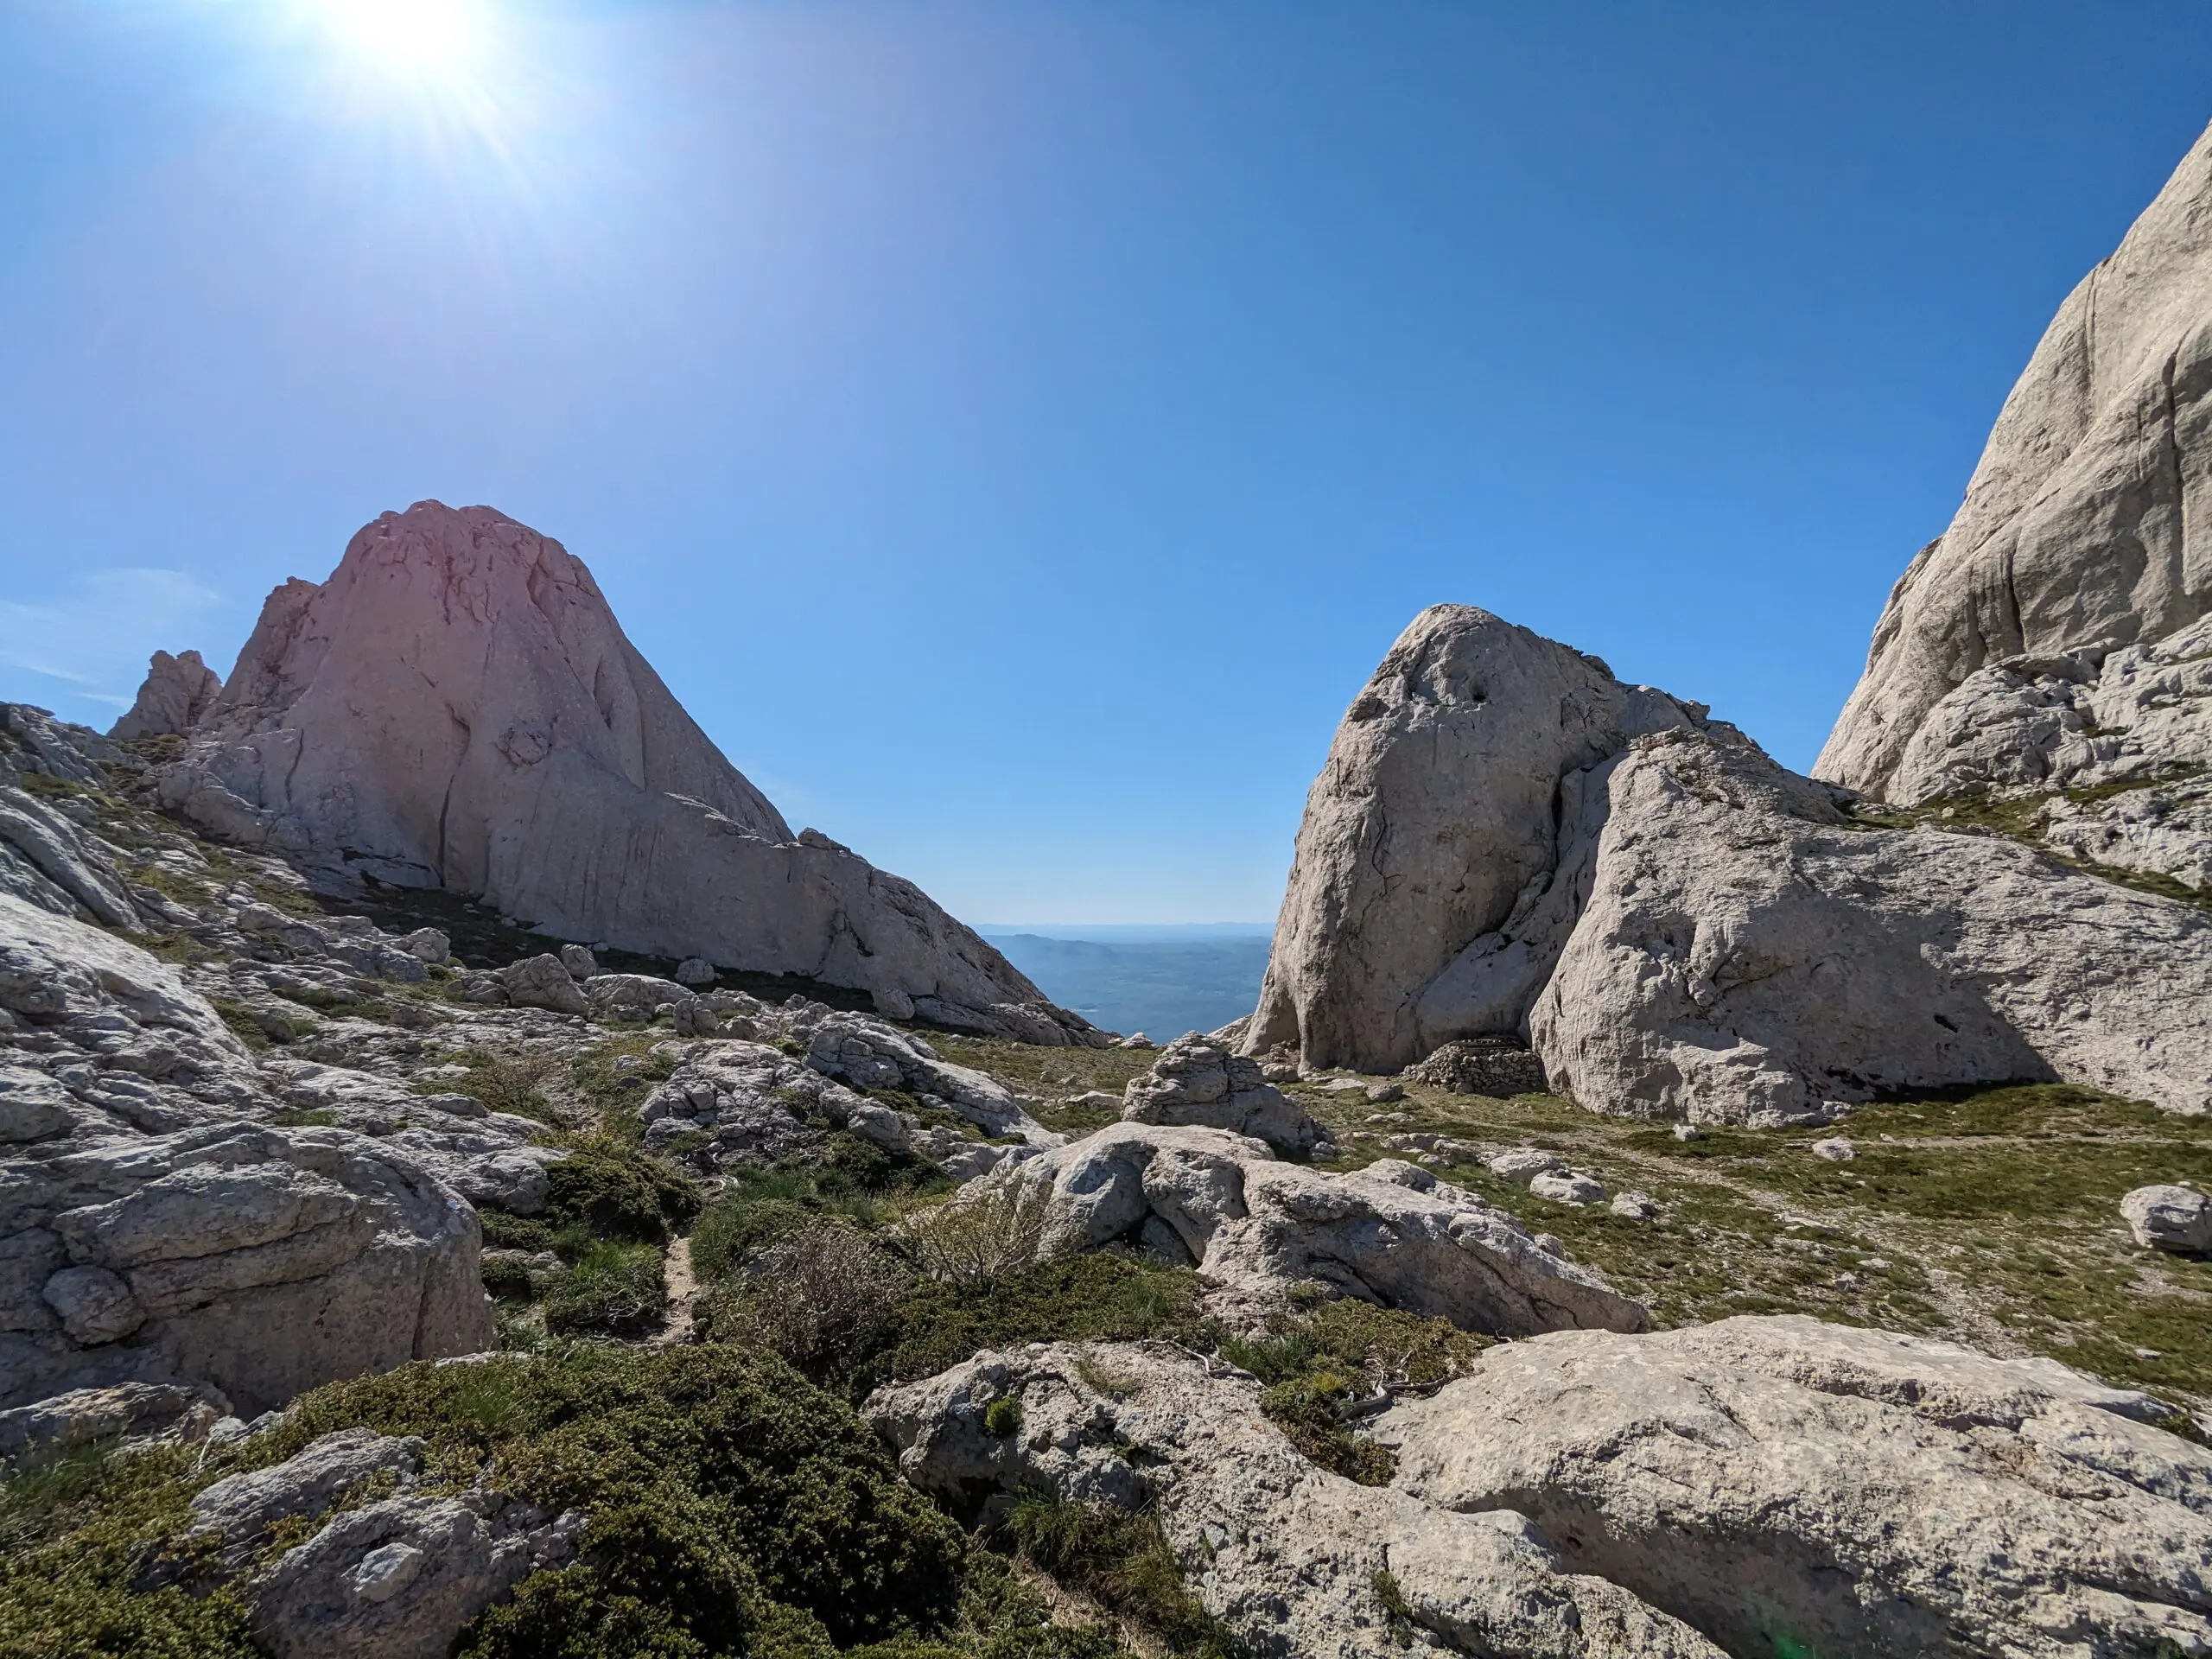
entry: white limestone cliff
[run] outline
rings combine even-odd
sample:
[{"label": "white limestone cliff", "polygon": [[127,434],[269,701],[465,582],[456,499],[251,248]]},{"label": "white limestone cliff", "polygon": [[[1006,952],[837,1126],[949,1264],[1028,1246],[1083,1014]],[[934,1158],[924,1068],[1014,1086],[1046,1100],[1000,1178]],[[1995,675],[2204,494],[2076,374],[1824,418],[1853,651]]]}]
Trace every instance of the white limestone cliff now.
[{"label": "white limestone cliff", "polygon": [[1096,1039],[1084,1022],[1054,1007],[1003,957],[916,888],[812,830],[795,835],[772,805],[719,753],[624,634],[588,569],[557,543],[485,506],[455,510],[429,501],[365,526],[326,583],[291,581],[275,591],[221,696],[161,779],[163,804],[220,834],[346,876],[469,894],[549,934],[655,955],[815,979],[874,993],[885,1013],[1045,1042]]}]

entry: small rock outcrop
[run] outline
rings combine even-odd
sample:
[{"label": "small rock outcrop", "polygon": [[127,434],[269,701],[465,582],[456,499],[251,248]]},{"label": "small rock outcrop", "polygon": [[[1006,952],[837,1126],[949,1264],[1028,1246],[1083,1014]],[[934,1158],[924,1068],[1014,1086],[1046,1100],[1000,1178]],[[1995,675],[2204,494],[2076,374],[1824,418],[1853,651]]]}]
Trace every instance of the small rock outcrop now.
[{"label": "small rock outcrop", "polygon": [[1217,1129],[1121,1123],[991,1174],[952,1202],[988,1203],[1000,1195],[1045,1192],[1048,1205],[1036,1249],[1042,1258],[1127,1243],[1198,1271],[1219,1289],[1224,1312],[1274,1307],[1294,1284],[1315,1283],[1334,1294],[1446,1319],[1466,1330],[1510,1336],[1574,1326],[1639,1331],[1649,1322],[1647,1310],[1539,1242],[1505,1213],[1414,1165],[1389,1159],[1343,1175],[1277,1160],[1264,1143]]},{"label": "small rock outcrop", "polygon": [[[279,1522],[323,1522],[245,1586],[257,1643],[275,1659],[435,1659],[448,1651],[463,1627],[530,1573],[572,1559],[583,1523],[582,1516],[550,1516],[480,1485],[457,1496],[429,1496],[414,1491],[422,1473],[423,1442],[353,1427],[323,1436],[281,1465],[217,1481],[194,1497],[193,1537],[208,1541],[233,1570],[249,1564]],[[340,1499],[380,1476],[395,1488],[391,1497],[331,1514]]]},{"label": "small rock outcrop", "polygon": [[410,1360],[478,1351],[493,1343],[492,1317],[477,1274],[480,1235],[475,1212],[402,1154],[372,1139],[333,1128],[276,1128],[232,1123],[149,1138],[113,1138],[67,1156],[5,1166],[0,1214],[0,1407],[19,1407],[69,1389],[135,1382],[205,1381],[250,1416],[325,1381],[391,1369]]},{"label": "small rock outcrop", "polygon": [[137,927],[143,918],[139,903],[115,868],[112,854],[89,826],[89,814],[81,799],[64,791],[99,790],[108,782],[96,761],[120,753],[87,728],[73,727],[28,705],[0,704],[0,893],[35,906],[114,927]]},{"label": "small rock outcrop", "polygon": [[[1396,1491],[1360,1485],[1310,1463],[1260,1411],[1261,1388],[1251,1377],[1166,1344],[1058,1344],[982,1354],[932,1379],[874,1395],[865,1413],[896,1449],[906,1479],[952,1502],[972,1501],[977,1491],[1032,1495],[1153,1514],[1203,1602],[1249,1652],[1264,1659],[1386,1659],[1412,1647],[1498,1659],[1722,1659],[1721,1649],[1618,1586],[1584,1572],[1523,1518],[1506,1507],[1458,1516]],[[1013,1433],[993,1433],[989,1410],[1001,1400],[1019,1402],[1020,1427]]]},{"label": "small rock outcrop", "polygon": [[2130,1191],[2121,1200],[2120,1210],[2137,1243],[2143,1247],[2181,1254],[2212,1253],[2212,1198],[2195,1189],[2174,1185],[2152,1185]]},{"label": "small rock outcrop", "polygon": [[219,699],[193,729],[184,756],[160,774],[163,804],[240,844],[267,848],[327,874],[469,895],[553,936],[855,987],[938,1024],[1042,1042],[1105,1041],[1084,1022],[1052,1006],[1001,955],[923,894],[816,831],[794,835],[777,810],[713,746],[621,632],[589,572],[558,544],[487,508],[424,504],[380,518],[355,537],[327,582],[290,582],[273,593]]},{"label": "small rock outcrop", "polygon": [[1471,1515],[1507,1509],[1565,1549],[1573,1564],[1696,1630],[1727,1652],[1916,1655],[2190,1651],[2212,1643],[2212,1596],[2202,1571],[2212,1553],[2212,1453],[2156,1427],[2174,1408],[2142,1393],[2107,1388],[2050,1360],[1999,1360],[1943,1343],[1792,1318],[1745,1318],[1642,1337],[1567,1332],[1491,1348],[1432,1399],[1401,1402],[1377,1421],[1376,1437],[1398,1452],[1395,1487],[1440,1510]]},{"label": "small rock outcrop", "polygon": [[[2145,1394],[2107,1388],[2050,1360],[2002,1361],[1947,1344],[1787,1318],[1745,1318],[1654,1335],[1565,1331],[1492,1347],[1429,1399],[1402,1399],[1376,1420],[1372,1437],[1397,1454],[1389,1484],[1363,1488],[1306,1461],[1262,1414],[1254,1379],[1169,1344],[1058,1344],[982,1354],[928,1381],[878,1391],[865,1408],[912,1482],[955,1500],[1033,1492],[1154,1515],[1204,1605],[1256,1655],[1385,1656],[1414,1645],[1498,1659],[1826,1653],[1929,1659],[1966,1652],[2065,1659],[2086,1653],[2195,1652],[2212,1642],[2212,1453],[2155,1427],[2173,1408]],[[1000,1433],[1001,1400],[1019,1402],[1018,1427]]]},{"label": "small rock outcrop", "polygon": [[[2056,787],[2204,760],[2212,747],[2212,710],[2202,683],[2207,642],[2183,645],[2212,601],[2212,559],[2201,498],[2212,454],[2212,132],[2200,138],[2119,246],[2067,296],[2003,407],[1952,524],[1908,565],[1878,623],[1864,674],[1815,766],[1815,773],[1878,798],[1904,803],[1995,787]],[[2194,683],[2142,696],[2162,679]]]},{"label": "small rock outcrop", "polygon": [[2185,1112],[2212,1106],[2212,920],[2194,906],[2075,872],[2005,838],[1868,827],[1847,817],[1834,786],[1790,774],[1740,738],[1683,732],[1644,740],[1613,770],[1587,906],[1530,1019],[1535,1047],[1555,1088],[1596,1110],[1766,1124],[1824,1120],[1885,1090],[2026,1080],[2079,1082]]},{"label": "small rock outcrop", "polygon": [[1322,1128],[1300,1105],[1264,1079],[1258,1062],[1230,1052],[1193,1033],[1168,1045],[1148,1073],[1132,1080],[1125,1086],[1122,1117],[1128,1122],[1218,1128],[1264,1141],[1278,1154],[1296,1155],[1310,1153],[1325,1136]]},{"label": "small rock outcrop", "polygon": [[221,678],[206,665],[196,649],[173,655],[164,651],[154,652],[149,671],[131,709],[111,728],[108,735],[118,741],[189,733],[212,709],[222,689]]},{"label": "small rock outcrop", "polygon": [[1602,818],[1603,769],[1637,734],[1700,727],[1706,711],[1647,687],[1622,684],[1600,661],[1468,606],[1435,606],[1421,613],[1401,636],[1346,713],[1308,798],[1257,1009],[1237,1045],[1248,1055],[1294,1048],[1306,1065],[1394,1073],[1454,1038],[1519,1033],[1576,918],[1584,858]]}]

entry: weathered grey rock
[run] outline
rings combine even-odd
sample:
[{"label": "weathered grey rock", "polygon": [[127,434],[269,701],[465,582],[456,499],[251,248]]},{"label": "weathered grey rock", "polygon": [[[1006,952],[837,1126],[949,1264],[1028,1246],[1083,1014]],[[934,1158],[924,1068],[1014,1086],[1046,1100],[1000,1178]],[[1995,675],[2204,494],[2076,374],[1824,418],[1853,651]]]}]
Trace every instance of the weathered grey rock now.
[{"label": "weathered grey rock", "polygon": [[192,1499],[193,1531],[219,1540],[229,1561],[241,1565],[280,1521],[318,1518],[342,1498],[383,1475],[407,1483],[420,1472],[426,1444],[420,1438],[383,1435],[358,1426],[323,1435],[284,1462],[216,1480]]},{"label": "weathered grey rock", "polygon": [[596,958],[588,946],[571,943],[563,944],[557,952],[558,959],[572,978],[580,981],[589,980],[600,972]]},{"label": "weathered grey rock", "polygon": [[1616,1195],[1609,1206],[1612,1214],[1631,1221],[1646,1222],[1656,1218],[1658,1213],[1658,1205],[1649,1194],[1637,1191],[1630,1191]]},{"label": "weathered grey rock", "polygon": [[[1865,671],[1815,771],[1874,797],[1906,802],[1986,782],[2039,782],[2038,767],[2069,768],[2104,747],[2170,751],[2170,740],[2124,723],[2115,734],[2091,729],[2074,687],[2110,677],[2113,654],[2177,636],[2203,617],[2212,585],[2212,555],[2199,499],[2212,451],[2212,141],[2202,137],[2112,255],[2088,275],[2064,302],[2004,406],[1951,526],[1908,565],[1878,621]],[[2201,710],[2176,709],[2178,722],[2205,731]]]},{"label": "weathered grey rock", "polygon": [[1597,772],[1637,734],[1697,726],[1705,712],[1649,688],[1622,685],[1600,662],[1471,607],[1433,606],[1400,637],[1346,714],[1308,799],[1258,1008],[1238,1046],[1249,1055],[1294,1047],[1307,1065],[1395,1072],[1454,1038],[1519,1031],[1575,919],[1582,849],[1595,838],[1585,809]]},{"label": "weathered grey rock", "polygon": [[500,970],[499,976],[512,1006],[543,1008],[562,1014],[583,1015],[589,1012],[592,1005],[556,954],[547,953],[518,961]]},{"label": "weathered grey rock", "polygon": [[0,1143],[19,1145],[68,1135],[75,1126],[78,1116],[75,1102],[60,1084],[44,1072],[14,1065],[0,1064]]},{"label": "weathered grey rock", "polygon": [[1053,1007],[1006,959],[918,891],[818,834],[793,835],[779,814],[714,747],[622,633],[588,570],[556,543],[484,506],[454,511],[429,501],[365,527],[326,584],[292,582],[273,593],[219,700],[160,779],[164,804],[231,838],[384,882],[465,893],[552,935],[903,994],[930,1020],[1033,1040],[1102,1041],[1084,1021]]},{"label": "weathered grey rock", "polygon": [[677,1138],[704,1135],[702,1158],[717,1166],[763,1166],[789,1160],[817,1158],[828,1150],[827,1130],[841,1126],[904,1152],[913,1126],[769,1046],[743,1040],[701,1044],[689,1048],[671,1076],[646,1092],[638,1106],[649,1147],[664,1146]]},{"label": "weathered grey rock", "polygon": [[501,1505],[496,1497],[472,1494],[463,1498],[409,1496],[390,1498],[340,1515],[313,1538],[289,1551],[251,1592],[256,1641],[275,1659],[443,1659],[465,1626],[533,1572],[571,1559],[583,1519],[572,1516],[552,1520],[523,1505]]},{"label": "weathered grey rock", "polygon": [[691,957],[678,963],[674,975],[677,982],[687,987],[709,986],[715,983],[719,976],[714,963],[702,957]]},{"label": "weathered grey rock", "polygon": [[2212,1103],[2212,923],[2194,907],[2070,871],[2007,839],[1863,827],[1841,811],[1832,787],[1785,772],[1750,744],[1710,731],[1645,738],[1614,770],[1589,905],[1530,1020],[1535,1046],[1556,1088],[1596,1110],[1768,1124],[1823,1120],[1884,1090],[2016,1080],[2075,1081],[2183,1111]]},{"label": "weathered grey rock", "polygon": [[1071,1254],[1146,1238],[1174,1245],[1237,1306],[1274,1306],[1293,1284],[1316,1281],[1332,1293],[1449,1319],[1466,1329],[1508,1336],[1581,1325],[1637,1331],[1648,1321],[1644,1308],[1609,1288],[1599,1275],[1547,1251],[1509,1216],[1413,1165],[1387,1159],[1353,1173],[1333,1174],[1274,1160],[1264,1143],[1218,1130],[1121,1123],[988,1176],[951,1202],[982,1202],[1014,1184],[1050,1187],[1048,1221],[1038,1244],[1040,1256]]},{"label": "weathered grey rock", "polygon": [[1839,1136],[1825,1138],[1813,1143],[1811,1150],[1815,1156],[1831,1162],[1849,1162],[1856,1157],[1854,1144],[1847,1138]]},{"label": "weathered grey rock", "polygon": [[35,1310],[17,1300],[0,1313],[0,1329],[35,1333],[0,1347],[0,1407],[14,1407],[73,1388],[188,1378],[207,1382],[249,1414],[280,1404],[304,1388],[426,1357],[482,1351],[493,1339],[490,1314],[478,1280],[479,1224],[468,1205],[388,1145],[337,1128],[265,1128],[233,1122],[156,1138],[117,1138],[37,1161],[0,1164],[0,1260],[46,1261],[49,1272],[31,1291],[25,1274],[0,1272],[0,1290],[38,1298]]},{"label": "weathered grey rock", "polygon": [[136,927],[140,919],[130,893],[108,858],[92,836],[41,802],[19,790],[0,786],[0,844],[7,850],[7,868],[17,872],[0,890],[65,915],[82,915],[112,927]]},{"label": "weathered grey rock", "polygon": [[1484,1160],[1490,1173],[1503,1179],[1527,1186],[1537,1177],[1560,1173],[1564,1166],[1554,1154],[1539,1148],[1518,1147],[1497,1154]]},{"label": "weathered grey rock", "polygon": [[1018,1135],[1032,1146],[1058,1146],[1064,1139],[1038,1124],[1020,1102],[996,1081],[977,1071],[944,1061],[920,1034],[901,1030],[880,1019],[858,1014],[839,1013],[826,1015],[810,1033],[805,1063],[815,1071],[861,1090],[878,1089],[901,1090],[942,1098],[944,1104],[990,1136]]},{"label": "weathered grey rock", "polygon": [[1609,1195],[1603,1185],[1592,1177],[1574,1172],[1557,1171],[1535,1174],[1527,1184],[1533,1196],[1575,1207],[1581,1207],[1604,1202]]},{"label": "weathered grey rock", "polygon": [[[1418,1642],[1433,1650],[1517,1659],[1720,1659],[1721,1649],[1618,1586],[1585,1573],[1532,1525],[1503,1503],[1477,1514],[1453,1514],[1395,1491],[1359,1486],[1307,1462],[1261,1412],[1256,1382],[1166,1344],[1057,1344],[982,1354],[932,1380],[876,1393],[866,1414],[897,1450],[902,1473],[918,1486],[951,1499],[1030,1493],[1153,1514],[1199,1599],[1253,1654],[1276,1659],[1385,1659]],[[1001,1398],[1020,1402],[1022,1426],[1010,1435],[990,1433],[985,1413]],[[1402,1602],[1412,1629],[1394,1617],[1384,1593]]]},{"label": "weathered grey rock", "polygon": [[428,964],[443,964],[450,960],[451,949],[449,938],[442,930],[425,926],[409,933],[399,939],[400,947]]},{"label": "weathered grey rock", "polygon": [[1395,1487],[1445,1511],[1516,1510],[1560,1547],[1563,1561],[1695,1628],[1726,1651],[1925,1656],[1996,1652],[2041,1659],[2092,1653],[2193,1651],[2212,1643],[2212,1453],[2150,1426],[2173,1408],[2139,1393],[2108,1389],[2049,1360],[1999,1361],[1951,1344],[1789,1318],[1742,1318],[1649,1336],[1566,1332],[1493,1348],[1430,1400],[1399,1402],[1374,1430],[1399,1452]]},{"label": "weathered grey rock", "polygon": [[16,1459],[27,1453],[59,1452],[114,1438],[199,1440],[228,1415],[229,1404],[219,1392],[200,1384],[129,1382],[68,1391],[23,1406],[0,1411],[0,1459]]},{"label": "weathered grey rock", "polygon": [[1303,1154],[1325,1137],[1322,1129],[1304,1108],[1264,1080],[1258,1062],[1231,1053],[1194,1033],[1169,1044],[1150,1071],[1125,1085],[1122,1116],[1127,1122],[1170,1126],[1216,1128],[1264,1141],[1278,1154]]},{"label": "weathered grey rock", "polygon": [[459,1497],[428,1497],[412,1491],[423,1468],[423,1442],[356,1427],[322,1436],[283,1464],[219,1480],[194,1497],[192,1535],[213,1540],[232,1572],[249,1565],[279,1522],[318,1519],[380,1480],[397,1488],[394,1495],[340,1513],[245,1586],[257,1640],[275,1658],[442,1659],[463,1626],[531,1572],[572,1557],[582,1516],[550,1517],[480,1486]]},{"label": "weathered grey rock", "polygon": [[651,976],[604,972],[591,978],[582,988],[591,1013],[604,1018],[649,1020],[663,1009],[671,1009],[696,1000],[693,993],[676,982]]},{"label": "weathered grey rock", "polygon": [[188,650],[177,655],[157,650],[152,655],[149,669],[130,709],[110,729],[109,737],[120,741],[188,733],[209,711],[221,690],[221,678],[206,665],[197,650]]},{"label": "weathered grey rock", "polygon": [[[64,1114],[93,1133],[124,1127],[177,1127],[219,1114],[218,1103],[251,1090],[253,1074],[248,1052],[207,1001],[185,986],[176,969],[110,933],[0,893],[0,1005],[27,1026],[63,1035],[99,1069],[67,1091],[16,1064],[0,1065],[0,1124],[13,1125],[16,1141],[43,1141],[64,1130],[58,1119]],[[128,1097],[133,1091],[145,1102],[142,1113]],[[199,1098],[185,1090],[188,1084],[201,1089]]]},{"label": "weathered grey rock", "polygon": [[2212,1252],[2212,1198],[2194,1189],[2173,1185],[2154,1185],[2133,1189],[2121,1199],[2120,1211],[2138,1243],[2145,1247],[2185,1254]]},{"label": "weathered grey rock", "polygon": [[84,798],[61,798],[34,791],[29,778],[98,791],[110,785],[101,763],[127,760],[121,750],[87,728],[70,725],[29,705],[0,703],[0,893],[65,916],[78,916],[115,928],[141,925],[140,905],[118,867],[118,852],[94,833]]}]

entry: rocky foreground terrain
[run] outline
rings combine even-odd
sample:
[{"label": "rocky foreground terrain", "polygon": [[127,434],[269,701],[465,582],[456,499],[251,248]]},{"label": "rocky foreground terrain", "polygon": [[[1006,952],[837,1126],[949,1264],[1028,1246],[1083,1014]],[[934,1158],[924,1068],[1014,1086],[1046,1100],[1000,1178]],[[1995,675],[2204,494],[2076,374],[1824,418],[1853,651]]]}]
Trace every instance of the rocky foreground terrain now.
[{"label": "rocky foreground terrain", "polygon": [[2199,145],[2118,253],[2069,302],[2002,417],[1957,524],[1906,572],[1817,779],[1790,773],[1713,714],[1471,607],[1423,612],[1351,704],[1312,793],[1258,1009],[1162,1047],[1090,1028],[912,887],[779,816],[692,726],[563,549],[489,509],[421,505],[366,527],[327,582],[279,588],[229,679],[166,652],[111,735],[0,704],[0,1654],[1108,1659],[1112,1656],[1965,1656],[2079,1659],[2212,1652],[2212,924],[2196,817],[2212,729],[2206,584],[2186,509],[2208,455],[2196,346],[2212,314],[2212,145]]}]

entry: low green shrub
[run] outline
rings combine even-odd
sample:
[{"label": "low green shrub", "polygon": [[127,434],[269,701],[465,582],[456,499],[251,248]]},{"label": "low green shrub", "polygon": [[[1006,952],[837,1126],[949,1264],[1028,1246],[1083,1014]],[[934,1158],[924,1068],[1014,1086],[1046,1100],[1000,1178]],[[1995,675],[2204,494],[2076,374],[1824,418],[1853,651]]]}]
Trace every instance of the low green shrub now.
[{"label": "low green shrub", "polygon": [[866,1232],[887,1226],[906,1202],[951,1185],[942,1171],[921,1160],[893,1154],[848,1134],[831,1135],[827,1155],[821,1162],[789,1161],[769,1168],[736,1170],[721,1195],[702,1213],[691,1234],[693,1268],[703,1282],[721,1280],[741,1267],[752,1252],[800,1232],[823,1220],[839,1220]]},{"label": "low green shrub", "polygon": [[245,1604],[232,1587],[199,1596],[176,1585],[140,1591],[133,1584],[150,1551],[188,1526],[194,1448],[162,1448],[126,1453],[100,1445],[11,1467],[0,1483],[0,1655],[80,1659],[149,1656],[156,1659],[254,1659]]},{"label": "low green shrub", "polygon": [[1178,1341],[1205,1351],[1215,1346],[1221,1329],[1199,1306],[1200,1287],[1194,1272],[1161,1268],[1117,1253],[1103,1252],[1024,1268],[974,1287],[929,1281],[917,1284],[901,1308],[900,1334],[877,1361],[864,1382],[911,1379],[936,1374],[984,1349],[1014,1347],[1038,1341],[1103,1342],[1154,1338]]},{"label": "low green shrub", "polygon": [[582,1564],[533,1578],[512,1602],[484,1616],[456,1649],[464,1658],[696,1659],[783,1650],[788,1633],[817,1624],[825,1640],[842,1648],[905,1636],[948,1638],[956,1628],[972,1549],[950,1520],[898,1479],[888,1455],[853,1411],[769,1357],[718,1345],[646,1350],[585,1344],[532,1357],[501,1357],[463,1365],[419,1365],[304,1395],[278,1429],[254,1442],[256,1462],[274,1462],[331,1430],[357,1424],[427,1439],[433,1466],[454,1473],[493,1463],[502,1491],[555,1512],[578,1510],[590,1516]]},{"label": "low green shrub", "polygon": [[485,1258],[480,1264],[480,1274],[486,1292],[499,1301],[525,1302],[531,1300],[537,1294],[536,1281],[531,1269],[524,1262],[512,1256]]},{"label": "low green shrub", "polygon": [[972,1187],[944,1204],[911,1214],[902,1230],[902,1240],[918,1263],[934,1278],[969,1287],[986,1284],[1039,1259],[1045,1252],[1052,1215],[1052,1190],[1045,1182],[1015,1180]]},{"label": "low green shrub", "polygon": [[1429,1387],[1462,1373],[1491,1340],[1461,1331],[1445,1321],[1344,1299],[1280,1314],[1267,1336],[1223,1341],[1219,1354],[1265,1383],[1262,1408],[1300,1452],[1325,1468],[1364,1484],[1383,1485],[1394,1471],[1394,1460],[1386,1448],[1351,1431],[1344,1420],[1345,1408],[1384,1384]]},{"label": "low green shrub", "polygon": [[541,1058],[513,1058],[473,1049],[456,1054],[453,1063],[465,1069],[467,1075],[418,1086],[429,1092],[462,1092],[478,1100],[490,1110],[528,1118],[557,1128],[563,1126],[563,1117],[543,1090],[553,1063]]},{"label": "low green shrub", "polygon": [[1000,1437],[1010,1436],[1020,1431],[1023,1420],[1022,1406],[1019,1399],[1013,1396],[1006,1396],[995,1401],[987,1408],[984,1415],[984,1427],[990,1434]]},{"label": "low green shrub", "polygon": [[1210,1613],[1190,1591],[1155,1517],[1059,1500],[1046,1495],[1028,1493],[1017,1500],[1008,1513],[1005,1529],[1020,1556],[1155,1636],[1175,1653],[1199,1659],[1241,1659],[1243,1649],[1230,1631]]},{"label": "low green shrub", "polygon": [[582,1145],[548,1169],[549,1192],[543,1220],[556,1236],[566,1228],[579,1228],[593,1237],[665,1245],[674,1230],[699,1212],[701,1195],[690,1181],[658,1160],[626,1145],[601,1139]]},{"label": "low green shrub", "polygon": [[898,1328],[909,1279],[895,1260],[854,1228],[837,1222],[810,1218],[792,1232],[751,1253],[743,1271],[711,1287],[700,1300],[694,1318],[711,1338],[772,1351],[812,1381],[833,1388],[848,1381]]},{"label": "low green shrub", "polygon": [[556,1335],[594,1334],[632,1337],[645,1334],[660,1322],[666,1306],[661,1252],[654,1246],[602,1240],[584,1250],[567,1271],[550,1280],[541,1299],[546,1329]]}]

